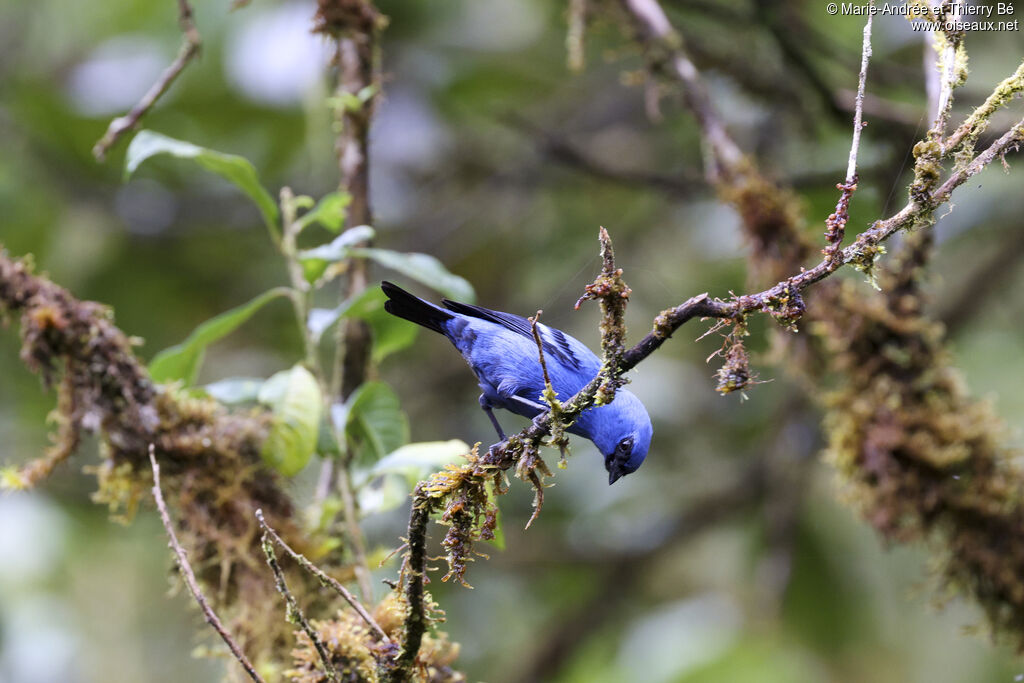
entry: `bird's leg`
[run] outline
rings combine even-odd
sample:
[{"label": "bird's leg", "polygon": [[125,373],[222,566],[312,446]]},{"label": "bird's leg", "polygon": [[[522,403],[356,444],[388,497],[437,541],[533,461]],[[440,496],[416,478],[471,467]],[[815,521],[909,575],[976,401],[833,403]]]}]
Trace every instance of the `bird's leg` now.
[{"label": "bird's leg", "polygon": [[496,430],[500,441],[505,441],[506,437],[496,417],[493,412],[491,403],[483,393],[479,397],[479,402],[481,407],[487,415]]},{"label": "bird's leg", "polygon": [[517,403],[527,408],[534,410],[539,414],[543,414],[548,411],[548,407],[540,403],[518,396],[513,395],[507,398],[508,401]]}]

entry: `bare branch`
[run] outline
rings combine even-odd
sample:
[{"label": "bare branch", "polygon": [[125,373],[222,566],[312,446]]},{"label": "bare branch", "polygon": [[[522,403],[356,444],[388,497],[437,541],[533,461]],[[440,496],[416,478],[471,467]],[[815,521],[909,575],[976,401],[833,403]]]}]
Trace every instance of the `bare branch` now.
[{"label": "bare branch", "polygon": [[125,115],[112,120],[103,136],[93,147],[92,152],[97,161],[103,161],[109,151],[125,133],[133,130],[159,99],[169,88],[190,62],[200,53],[202,41],[194,22],[193,11],[187,0],[178,0],[179,12],[179,21],[183,35],[183,41],[176,58],[165,70],[135,106]]},{"label": "bare branch", "polygon": [[743,159],[743,155],[740,149],[729,136],[715,110],[697,69],[682,48],[682,39],[672,26],[657,0],[622,0],[624,7],[634,18],[640,28],[647,45],[656,52],[650,58],[658,65],[684,84],[683,95],[688,107],[696,117],[702,131],[702,137],[711,148],[713,164],[708,170],[713,179],[736,172]]},{"label": "bare branch", "polygon": [[160,485],[160,468],[156,460],[154,444],[149,445],[149,457],[153,474],[153,482],[152,492],[162,521],[169,538],[169,543],[176,556],[180,572],[193,596],[200,607],[205,619],[215,630],[252,680],[258,683],[263,683],[263,679],[257,672],[242,650],[225,628],[211,607],[199,586],[186,554],[178,540],[163,497]]},{"label": "bare branch", "polygon": [[873,14],[869,13],[863,32],[862,54],[855,105],[855,111],[852,140],[847,169],[846,180],[847,185],[855,184],[857,161],[861,132],[864,124],[862,120],[864,104],[866,79],[869,64],[872,53],[871,36]]},{"label": "bare branch", "polygon": [[849,203],[858,183],[857,164],[861,133],[866,123],[862,121],[866,80],[871,54],[871,34],[873,14],[869,13],[863,32],[862,54],[855,105],[854,125],[845,182],[836,185],[841,192],[835,211],[826,220],[827,229],[825,234],[828,245],[822,250],[826,257],[832,261],[836,261],[840,254],[841,245],[845,235],[845,228],[849,219]]}]

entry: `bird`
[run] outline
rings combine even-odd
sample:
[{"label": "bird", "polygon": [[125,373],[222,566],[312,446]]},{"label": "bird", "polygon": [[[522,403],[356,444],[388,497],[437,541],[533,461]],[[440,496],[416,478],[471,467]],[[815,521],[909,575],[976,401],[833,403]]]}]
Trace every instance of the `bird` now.
[{"label": "bird", "polygon": [[[439,306],[428,302],[385,280],[380,286],[387,297],[384,307],[388,313],[444,335],[461,354],[477,377],[481,391],[479,402],[503,442],[507,438],[492,410],[497,407],[533,420],[548,409],[540,397],[546,384],[530,320],[520,316],[444,299]],[[610,404],[592,407],[582,412],[568,431],[591,440],[603,456],[609,484],[637,470],[646,459],[653,433],[651,421],[644,404],[631,392],[619,388]],[[564,332],[538,322],[537,327],[552,387],[560,401],[569,399],[599,373],[602,362],[586,345]]]}]

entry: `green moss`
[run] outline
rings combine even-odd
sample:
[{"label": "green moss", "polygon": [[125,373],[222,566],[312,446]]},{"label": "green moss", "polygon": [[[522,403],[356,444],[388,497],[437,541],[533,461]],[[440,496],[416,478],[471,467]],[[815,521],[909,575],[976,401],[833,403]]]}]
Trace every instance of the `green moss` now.
[{"label": "green moss", "polygon": [[861,509],[866,520],[887,537],[899,541],[924,541],[934,550],[944,587],[969,593],[983,608],[994,632],[1007,635],[1024,650],[1024,478],[1010,463],[998,440],[1004,430],[987,405],[969,399],[944,350],[941,327],[926,318],[919,286],[931,233],[924,231],[909,234],[902,250],[877,277],[884,294],[867,297],[847,283],[835,290],[828,316],[812,328],[830,352],[831,368],[843,384],[827,397],[827,456],[844,482],[848,499]]}]

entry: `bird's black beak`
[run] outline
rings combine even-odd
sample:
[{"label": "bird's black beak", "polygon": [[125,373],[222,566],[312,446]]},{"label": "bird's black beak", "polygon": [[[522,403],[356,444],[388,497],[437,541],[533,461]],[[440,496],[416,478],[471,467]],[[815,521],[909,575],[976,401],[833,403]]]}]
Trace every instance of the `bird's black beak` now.
[{"label": "bird's black beak", "polygon": [[609,472],[609,485],[613,484],[625,474],[620,469],[614,469]]}]

